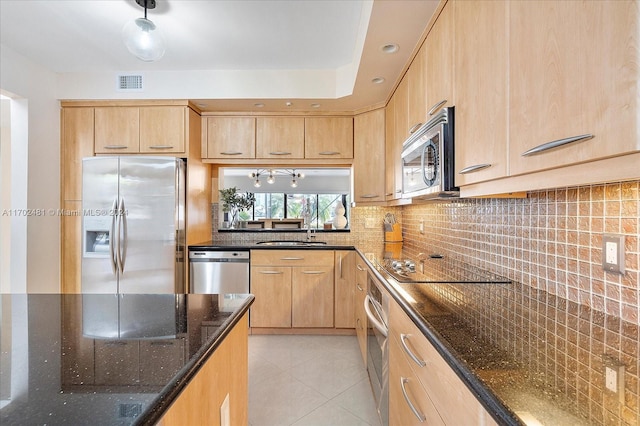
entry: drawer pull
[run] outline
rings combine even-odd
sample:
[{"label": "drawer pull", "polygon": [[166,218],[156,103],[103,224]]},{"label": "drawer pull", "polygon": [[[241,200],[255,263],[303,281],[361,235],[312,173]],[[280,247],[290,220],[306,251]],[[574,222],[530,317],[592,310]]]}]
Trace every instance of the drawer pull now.
[{"label": "drawer pull", "polygon": [[361,284],[356,284],[357,289],[360,291],[364,291],[364,289],[359,285]]},{"label": "drawer pull", "polygon": [[327,272],[325,271],[319,271],[315,270],[317,271],[302,271],[303,274],[309,274],[314,275],[323,274]]},{"label": "drawer pull", "polygon": [[421,413],[418,410],[413,404],[410,400],[405,387],[405,384],[409,382],[408,378],[401,377],[400,379],[401,389],[405,400],[407,404],[413,413],[416,417],[421,423],[425,421],[426,417]]},{"label": "drawer pull", "polygon": [[459,171],[459,174],[465,174],[474,172],[488,168],[492,166],[492,164],[486,163],[484,164],[479,164],[466,167]]},{"label": "drawer pull", "polygon": [[237,151],[226,151],[224,152],[220,152],[220,155],[240,155],[244,153]]},{"label": "drawer pull", "polygon": [[273,275],[279,274],[283,274],[283,271],[258,271],[262,274]]},{"label": "drawer pull", "polygon": [[174,147],[175,146],[163,145],[155,145],[153,146],[149,146],[150,149],[173,149]]},{"label": "drawer pull", "polygon": [[423,123],[419,122],[409,129],[409,134],[413,134]]},{"label": "drawer pull", "polygon": [[359,271],[365,271],[365,270],[360,264],[356,264],[358,265],[356,266]]},{"label": "drawer pull", "polygon": [[292,260],[290,261],[304,260],[304,258],[302,257],[284,257],[279,260]]},{"label": "drawer pull", "polygon": [[406,345],[406,340],[411,336],[407,334],[402,334],[400,335],[401,339],[401,342],[402,346],[405,351],[413,361],[421,367],[422,367],[426,366],[426,362],[417,357],[409,348],[407,344]]},{"label": "drawer pull", "polygon": [[431,116],[444,106],[447,102],[447,100],[446,99],[437,103],[430,108],[428,112],[428,115]]},{"label": "drawer pull", "polygon": [[363,194],[365,195],[360,196],[360,198],[364,199],[368,199],[377,198],[381,196],[377,194]]},{"label": "drawer pull", "polygon": [[337,151],[323,151],[318,153],[320,154],[318,155],[323,155],[327,156],[334,155],[338,155],[341,153]]},{"label": "drawer pull", "polygon": [[281,156],[291,155],[291,152],[283,151],[274,151],[269,153],[270,155]]},{"label": "drawer pull", "polygon": [[114,149],[112,150],[126,149],[129,147],[125,145],[107,145],[103,147],[105,148],[103,149]]},{"label": "drawer pull", "polygon": [[568,144],[584,141],[591,139],[595,136],[591,134],[582,135],[571,137],[545,143],[530,149],[521,154],[521,156],[528,156],[540,153],[558,147]]}]

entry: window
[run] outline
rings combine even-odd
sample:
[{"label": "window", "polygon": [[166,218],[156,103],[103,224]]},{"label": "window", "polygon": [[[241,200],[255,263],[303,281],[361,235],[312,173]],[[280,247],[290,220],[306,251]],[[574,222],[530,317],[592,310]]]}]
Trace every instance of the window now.
[{"label": "window", "polygon": [[256,200],[253,211],[243,212],[239,215],[241,220],[277,219],[294,218],[300,218],[304,219],[307,211],[308,211],[311,227],[318,229],[323,228],[324,224],[333,220],[335,207],[339,201],[345,206],[349,205],[349,194],[295,194],[273,193],[255,193]]}]

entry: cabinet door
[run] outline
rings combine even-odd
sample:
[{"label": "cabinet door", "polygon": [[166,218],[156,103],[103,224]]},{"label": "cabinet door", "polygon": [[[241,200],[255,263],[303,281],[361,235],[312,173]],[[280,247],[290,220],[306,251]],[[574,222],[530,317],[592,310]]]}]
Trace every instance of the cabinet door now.
[{"label": "cabinet door", "polygon": [[414,374],[396,339],[389,336],[389,425],[417,425],[445,425],[433,403],[419,381]]},{"label": "cabinet door", "polygon": [[[395,102],[395,142],[399,147],[397,152],[401,152],[402,146],[405,140],[409,137],[410,133],[409,131],[412,126],[409,123],[409,111],[408,98],[409,94],[408,83],[408,78],[405,76],[398,86],[394,94]],[[399,171],[400,181],[402,181],[402,175]]]},{"label": "cabinet door", "polygon": [[335,328],[355,328],[355,269],[356,252],[352,250],[337,250],[335,254]]},{"label": "cabinet door", "polygon": [[355,152],[353,165],[354,175],[354,194],[353,199],[356,203],[363,202],[381,202],[385,201],[385,120],[385,113],[383,109],[373,111],[358,115],[354,119]]},{"label": "cabinet door", "polygon": [[93,156],[94,150],[94,108],[64,108],[62,111],[62,147],[61,151],[62,194],[61,199],[69,201],[82,199],[82,158]]},{"label": "cabinet door", "polygon": [[434,24],[425,41],[425,60],[426,86],[425,90],[426,96],[427,119],[443,107],[454,105],[453,91],[453,14],[451,2],[447,2]]},{"label": "cabinet door", "polygon": [[95,110],[95,153],[116,155],[122,153],[139,153],[140,149],[139,141],[140,139],[140,120],[138,107],[97,107]]},{"label": "cabinet door", "polygon": [[515,2],[479,1],[457,1],[453,3],[455,16],[455,78],[454,82],[456,102],[455,121],[455,168],[457,172],[455,183],[459,186],[506,176],[507,172],[508,151],[507,147],[508,77],[508,47],[507,28],[508,8]]},{"label": "cabinet door", "polygon": [[408,118],[409,134],[415,132],[420,126],[426,122],[427,118],[427,111],[426,100],[427,96],[426,89],[426,55],[424,43],[415,57],[408,70],[406,76],[407,80],[408,96],[407,100],[408,104]]},{"label": "cabinet door", "polygon": [[[638,134],[638,112],[639,10],[638,3],[633,1],[595,1],[573,2],[519,1],[510,3],[510,173],[514,175],[633,152],[640,149]],[[578,137],[575,142],[524,157],[523,152],[550,142],[572,139],[583,135],[593,135],[592,139]]]},{"label": "cabinet door", "polygon": [[251,293],[255,295],[255,300],[251,308],[250,321],[252,327],[277,327],[290,328],[292,323],[291,320],[291,297],[292,292],[291,285],[291,267],[279,267],[257,266],[251,268]]},{"label": "cabinet door", "polygon": [[246,159],[255,158],[255,118],[235,117],[207,117],[206,121],[203,125],[203,137],[207,143],[203,143],[203,158],[228,160],[233,159]]},{"label": "cabinet door", "polygon": [[353,119],[350,117],[307,117],[305,120],[305,158],[310,159],[349,159],[353,158]]},{"label": "cabinet door", "polygon": [[334,284],[333,267],[325,266],[320,266],[316,267],[299,267],[293,268],[292,279],[292,327],[314,327],[325,328],[334,326]]},{"label": "cabinet door", "polygon": [[185,152],[186,148],[185,142],[186,138],[186,118],[187,108],[180,106],[156,106],[152,107],[140,107],[139,111],[140,117],[140,153],[178,153]]},{"label": "cabinet door", "polygon": [[400,167],[400,153],[399,144],[396,143],[395,118],[395,94],[390,100],[385,110],[385,201],[391,201],[401,196],[401,179],[396,179],[396,172]]},{"label": "cabinet door", "polygon": [[304,159],[304,118],[300,117],[258,117],[256,120],[256,158],[282,159],[285,158]]}]

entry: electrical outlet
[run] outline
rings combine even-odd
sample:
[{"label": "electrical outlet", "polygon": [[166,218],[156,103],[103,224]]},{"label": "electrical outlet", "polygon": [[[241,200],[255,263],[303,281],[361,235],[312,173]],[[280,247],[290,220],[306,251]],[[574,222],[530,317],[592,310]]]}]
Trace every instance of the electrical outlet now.
[{"label": "electrical outlet", "polygon": [[618,378],[617,371],[612,367],[606,366],[605,369],[605,383],[606,387],[609,391],[616,392],[617,392],[618,385],[617,387]]},{"label": "electrical outlet", "polygon": [[603,269],[608,272],[617,272],[621,274],[625,274],[625,235],[619,235],[603,234],[602,261]]},{"label": "electrical outlet", "polygon": [[605,385],[606,390],[617,395],[619,400],[622,402],[624,401],[624,380],[625,366],[618,360],[608,355],[604,354],[603,357]]},{"label": "electrical outlet", "polygon": [[419,226],[419,230],[420,234],[424,234],[424,220],[420,220]]}]

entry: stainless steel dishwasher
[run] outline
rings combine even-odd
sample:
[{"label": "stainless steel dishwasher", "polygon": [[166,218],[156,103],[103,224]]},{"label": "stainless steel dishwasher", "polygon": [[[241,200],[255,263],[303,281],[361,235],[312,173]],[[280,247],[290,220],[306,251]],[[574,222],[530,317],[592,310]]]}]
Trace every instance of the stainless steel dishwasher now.
[{"label": "stainless steel dishwasher", "polygon": [[238,250],[204,249],[200,248],[189,250],[190,292],[202,294],[219,294],[219,305],[221,311],[233,310],[235,306],[234,300],[243,301],[242,297],[233,295],[240,294],[247,294],[251,291],[249,287],[250,271],[250,250]]}]

